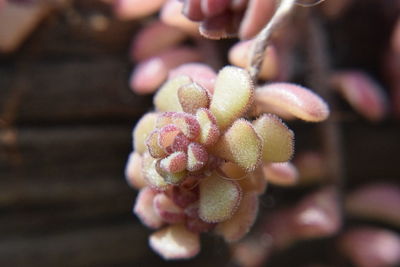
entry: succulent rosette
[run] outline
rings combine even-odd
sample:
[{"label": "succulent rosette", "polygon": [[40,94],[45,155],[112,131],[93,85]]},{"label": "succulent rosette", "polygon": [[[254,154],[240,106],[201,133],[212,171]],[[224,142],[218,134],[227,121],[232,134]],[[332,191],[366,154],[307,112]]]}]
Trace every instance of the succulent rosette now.
[{"label": "succulent rosette", "polygon": [[[294,133],[274,114],[261,114],[253,121],[248,114],[265,93],[270,97],[286,103],[289,112],[305,117],[301,112],[306,113],[301,93],[307,92],[317,100],[320,109],[325,109],[322,115],[326,118],[328,110],[324,102],[307,90],[296,85],[280,84],[271,93],[269,88],[260,88],[256,91],[248,71],[237,67],[226,66],[216,75],[209,67],[199,64],[189,64],[182,66],[171,72],[168,81],[162,86],[154,97],[155,111],[147,114],[138,122],[133,132],[135,151],[131,154],[126,171],[128,182],[140,192],[135,204],[134,211],[144,224],[151,228],[160,229],[150,236],[150,246],[165,259],[189,258],[197,254],[200,249],[199,233],[213,231],[229,242],[237,241],[247,233],[255,220],[258,209],[258,196],[264,192],[267,184],[266,173],[278,184],[287,184],[294,180],[296,171],[287,161],[291,159],[294,148]],[[278,94],[279,89],[287,92]],[[292,91],[300,90],[300,94]]]}]

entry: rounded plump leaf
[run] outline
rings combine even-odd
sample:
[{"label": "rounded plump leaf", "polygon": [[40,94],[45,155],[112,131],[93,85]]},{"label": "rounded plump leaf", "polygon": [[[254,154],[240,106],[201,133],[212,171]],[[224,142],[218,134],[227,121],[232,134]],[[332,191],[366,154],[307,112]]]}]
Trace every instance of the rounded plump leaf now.
[{"label": "rounded plump leaf", "polygon": [[261,166],[260,166],[253,172],[249,173],[242,179],[238,180],[238,182],[243,191],[248,192],[253,191],[260,195],[265,193],[265,191],[267,187],[267,182],[263,175]]},{"label": "rounded plump leaf", "polygon": [[179,102],[178,95],[178,90],[181,86],[192,83],[191,79],[187,76],[179,76],[174,78],[167,81],[160,89],[157,93],[154,98],[154,105],[158,111],[182,111],[182,108]]},{"label": "rounded plump leaf", "polygon": [[400,186],[393,184],[378,183],[380,184],[369,184],[357,189],[346,197],[345,206],[346,211],[350,214],[357,217],[371,219],[388,223],[400,227]]},{"label": "rounded plump leaf", "polygon": [[132,152],[129,156],[129,157],[125,170],[125,176],[128,183],[131,187],[138,189],[140,189],[146,186],[147,184],[143,176],[142,171],[142,157],[136,152]]},{"label": "rounded plump leaf", "polygon": [[158,115],[157,113],[147,113],[142,117],[136,125],[133,132],[133,137],[134,147],[135,151],[139,153],[139,154],[143,154],[147,149],[145,142],[148,137],[153,130],[154,130]]},{"label": "rounded plump leaf", "polygon": [[162,226],[163,222],[161,218],[156,212],[153,207],[153,201],[157,193],[157,192],[148,187],[144,187],[146,188],[141,189],[136,200],[134,208],[134,212],[139,218],[142,222],[142,223],[151,228],[158,228]]},{"label": "rounded plump leaf", "polygon": [[207,178],[200,183],[199,213],[199,217],[203,220],[210,223],[221,222],[231,218],[237,209],[241,199],[241,189],[238,184],[234,181],[221,179],[221,178],[214,174]]},{"label": "rounded plump leaf", "polygon": [[365,73],[358,71],[342,71],[334,74],[331,79],[332,86],[339,91],[342,95],[350,104],[350,105],[362,115],[372,121],[376,121],[380,120],[385,116],[387,104],[387,100],[383,88],[375,81]]},{"label": "rounded plump leaf", "polygon": [[157,160],[151,157],[150,154],[146,153],[143,156],[143,163],[142,167],[143,175],[148,185],[153,188],[159,190],[166,190],[168,185],[165,181],[163,177],[157,172],[156,168]]},{"label": "rounded plump leaf", "polygon": [[192,35],[197,36],[199,35],[198,27],[198,23],[196,23],[186,18],[182,13],[183,3],[178,0],[167,0],[160,12],[160,19],[165,23],[169,25],[174,26]]},{"label": "rounded plump leaf", "polygon": [[176,223],[181,222],[184,220],[185,216],[183,209],[182,209],[175,204],[171,199],[164,194],[160,193],[155,196],[153,202],[153,207],[155,211],[162,219],[164,221],[168,223]]},{"label": "rounded plump leaf", "polygon": [[187,161],[187,157],[186,153],[179,151],[178,151],[171,154],[165,158],[160,161],[160,167],[165,171],[171,173],[175,173],[183,171],[186,169]]},{"label": "rounded plump leaf", "polygon": [[[143,28],[136,34],[135,39],[130,49],[131,53],[131,59],[137,61],[145,60],[150,57],[158,54],[164,50],[169,48],[181,42],[186,38],[186,34],[178,29],[169,25],[167,25],[160,21],[156,20]],[[154,41],[156,37],[158,41]],[[158,38],[158,37],[162,36],[162,38]]]},{"label": "rounded plump leaf", "polygon": [[289,162],[285,162],[283,163],[272,163],[264,165],[263,170],[265,177],[267,181],[275,185],[282,186],[292,186],[297,184],[298,180],[299,177],[298,172],[295,166]]},{"label": "rounded plump leaf", "polygon": [[150,133],[150,134],[146,140],[146,145],[148,149],[148,151],[153,158],[161,158],[165,156],[166,155],[166,151],[161,147],[159,143],[160,135],[160,131],[157,129]]},{"label": "rounded plump leaf", "polygon": [[206,146],[209,146],[214,144],[218,139],[220,135],[220,132],[216,124],[216,120],[214,116],[210,111],[210,110],[202,108],[203,109],[198,109],[196,113],[196,118],[200,125],[200,134],[198,138],[198,142]]},{"label": "rounded plump leaf", "polygon": [[195,116],[192,115],[187,113],[183,113],[178,112],[180,113],[175,113],[172,117],[172,121],[174,125],[178,127],[181,131],[188,139],[193,140],[197,138],[200,132],[200,126]]},{"label": "rounded plump leaf", "polygon": [[294,150],[294,135],[292,131],[276,116],[271,114],[265,114],[253,122],[254,128],[258,135],[261,137],[263,145],[262,146],[262,157],[263,161],[268,162],[284,162],[288,161],[292,157]]},{"label": "rounded plump leaf", "polygon": [[235,214],[228,220],[220,223],[216,226],[215,231],[220,235],[222,235],[227,242],[234,242],[239,240],[247,234],[254,223],[258,213],[258,194],[255,192],[246,192],[244,194],[239,207]]},{"label": "rounded plump leaf", "polygon": [[400,266],[400,236],[396,232],[373,227],[359,227],[346,232],[340,239],[340,246],[341,250],[352,262],[354,266],[367,267]]},{"label": "rounded plump leaf", "polygon": [[245,113],[253,101],[254,86],[249,74],[246,70],[236,67],[228,66],[225,67],[219,72],[216,80],[214,94],[210,106],[210,110],[216,118],[218,127],[221,129],[225,129],[231,125],[233,121],[245,114]]},{"label": "rounded plump leaf", "polygon": [[184,226],[180,224],[171,225],[163,229],[152,234],[149,241],[151,247],[161,256],[166,260],[181,259],[185,259],[190,258],[196,255],[200,250],[200,246],[199,235],[189,231]]},{"label": "rounded plump leaf", "polygon": [[287,83],[273,83],[261,87],[257,89],[255,98],[258,105],[262,108],[263,105],[272,106],[276,108],[282,109],[300,119],[312,122],[319,122],[325,120],[329,115],[329,108],[323,99],[310,90],[298,85]]},{"label": "rounded plump leaf", "polygon": [[155,92],[167,79],[169,71],[181,64],[194,61],[198,61],[200,57],[199,51],[195,49],[186,47],[173,47],[158,54],[139,63],[136,67],[130,78],[130,85],[133,91],[139,94],[147,94]]},{"label": "rounded plump leaf", "polygon": [[214,154],[222,158],[233,162],[237,164],[241,167],[248,172],[253,171],[257,166],[260,161],[261,157],[262,147],[262,140],[257,134],[251,123],[243,119],[239,119],[230,127],[220,139],[217,144],[213,148]]},{"label": "rounded plump leaf", "polygon": [[185,75],[190,77],[194,81],[202,87],[207,90],[207,91],[211,96],[214,90],[214,85],[216,77],[217,76],[213,69],[207,65],[202,63],[188,63],[180,66],[170,71],[169,76],[170,79],[181,75]]},{"label": "rounded plump leaf", "polygon": [[195,114],[198,108],[208,108],[210,100],[207,91],[197,83],[190,83],[192,84],[185,85],[179,88],[178,93],[178,98],[184,112]]},{"label": "rounded plump leaf", "polygon": [[192,172],[197,171],[204,167],[207,163],[208,159],[208,153],[204,146],[201,145],[197,143],[192,143],[188,145],[187,156],[187,170]]}]

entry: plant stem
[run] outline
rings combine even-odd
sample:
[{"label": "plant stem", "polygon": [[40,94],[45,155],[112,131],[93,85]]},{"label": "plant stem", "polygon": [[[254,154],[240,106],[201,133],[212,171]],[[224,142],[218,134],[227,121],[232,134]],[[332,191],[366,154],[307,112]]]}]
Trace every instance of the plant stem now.
[{"label": "plant stem", "polygon": [[256,37],[251,53],[250,58],[249,65],[248,69],[253,80],[255,83],[256,81],[261,68],[264,58],[265,51],[270,42],[272,34],[275,30],[285,19],[290,13],[296,3],[296,0],[282,0],[279,6],[271,19],[267,24]]},{"label": "plant stem", "polygon": [[[309,83],[322,98],[329,103],[331,111],[335,112],[335,102],[328,84],[329,79],[330,65],[327,50],[327,45],[326,38],[318,18],[310,12],[307,12],[306,35],[308,55],[310,79]],[[319,124],[324,153],[324,157],[326,164],[328,182],[336,186],[339,190],[343,188],[344,180],[342,142],[342,137],[340,129],[340,126],[332,115],[325,121]]]}]

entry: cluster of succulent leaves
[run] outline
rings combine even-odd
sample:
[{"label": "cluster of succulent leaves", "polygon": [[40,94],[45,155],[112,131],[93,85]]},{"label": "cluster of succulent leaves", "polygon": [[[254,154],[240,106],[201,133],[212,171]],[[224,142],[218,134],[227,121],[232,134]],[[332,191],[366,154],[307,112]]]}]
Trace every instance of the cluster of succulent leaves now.
[{"label": "cluster of succulent leaves", "polygon": [[[278,83],[270,85],[271,89],[261,87],[257,92],[249,74],[246,70],[236,67],[228,66],[219,71],[212,86],[204,86],[188,75],[177,75],[169,79],[159,90],[154,98],[156,111],[146,114],[138,123],[134,130],[134,141],[135,151],[127,167],[132,170],[133,184],[141,190],[137,199],[134,210],[143,223],[152,228],[161,229],[150,236],[150,243],[153,249],[166,259],[188,258],[197,254],[200,248],[199,233],[213,231],[229,242],[236,241],[243,237],[249,230],[257,215],[258,203],[258,195],[264,193],[267,181],[264,176],[263,167],[279,162],[286,162],[291,159],[293,153],[294,133],[274,114],[260,114],[251,109],[265,97],[275,99],[274,103],[287,111],[304,119],[314,121],[323,120],[328,116],[328,110],[324,102],[308,90],[295,85]],[[251,119],[250,114],[257,114],[257,118]]]}]

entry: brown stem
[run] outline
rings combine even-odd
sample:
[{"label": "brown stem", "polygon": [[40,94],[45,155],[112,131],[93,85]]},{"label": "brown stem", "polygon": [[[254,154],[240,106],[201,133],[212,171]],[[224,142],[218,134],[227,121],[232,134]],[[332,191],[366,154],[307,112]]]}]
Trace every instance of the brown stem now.
[{"label": "brown stem", "polygon": [[264,58],[265,51],[270,42],[272,34],[276,29],[287,17],[290,13],[296,3],[296,0],[282,0],[279,6],[271,19],[265,27],[261,31],[256,37],[253,48],[251,52],[249,65],[248,69],[252,78],[254,82],[256,82],[263,62]]},{"label": "brown stem", "polygon": [[[317,17],[312,15],[310,11],[307,21],[306,29],[307,33],[307,38],[308,58],[310,69],[308,70],[310,74],[310,85],[319,95],[329,103],[331,111],[335,111],[335,103],[328,82],[329,80],[330,64],[327,51],[327,44],[324,32]],[[343,163],[342,158],[342,138],[339,124],[335,121],[334,116],[331,115],[327,120],[319,124],[322,141],[323,142],[324,156],[326,162],[327,174],[327,180],[339,188],[342,188],[344,179]]]}]

